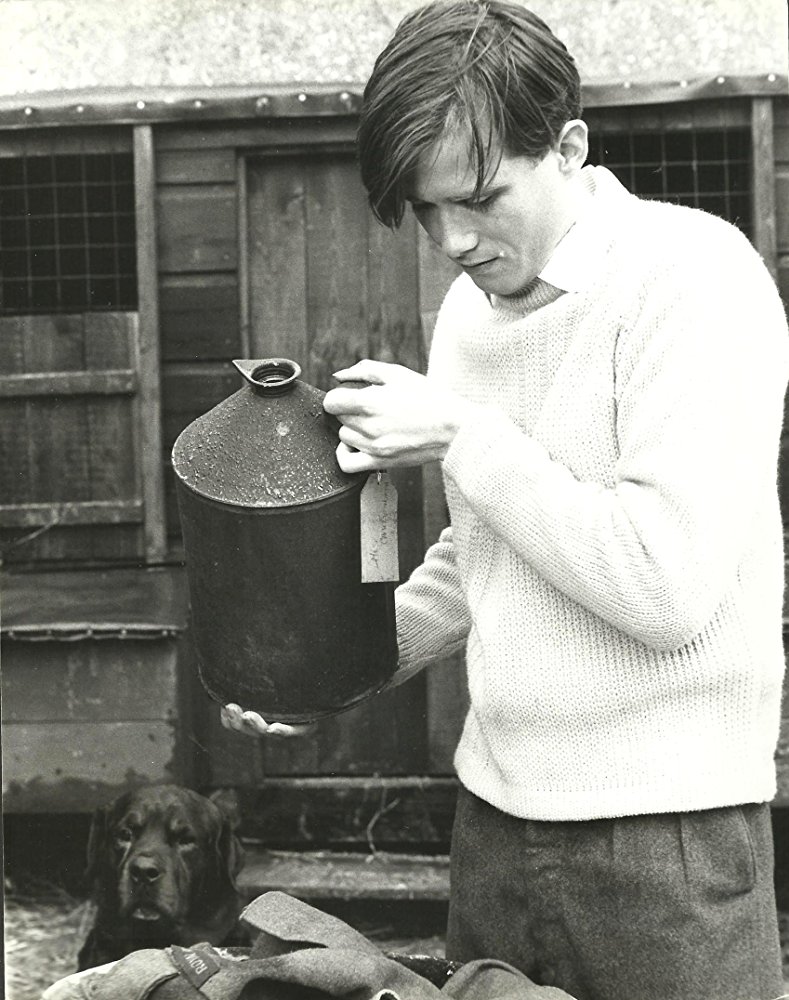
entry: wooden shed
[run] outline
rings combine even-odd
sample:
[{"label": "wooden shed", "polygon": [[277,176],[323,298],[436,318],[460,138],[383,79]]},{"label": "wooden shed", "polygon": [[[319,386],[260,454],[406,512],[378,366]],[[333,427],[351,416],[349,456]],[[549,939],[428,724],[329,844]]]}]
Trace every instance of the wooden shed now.
[{"label": "wooden shed", "polygon": [[[366,205],[353,153],[362,79],[256,82],[157,79],[149,57],[149,81],[108,88],[100,78],[74,87],[12,94],[0,99],[0,534],[3,548],[3,776],[6,813],[85,812],[123,788],[146,781],[176,780],[204,789],[231,785],[241,793],[246,834],[275,847],[445,849],[453,810],[452,755],[466,704],[461,661],[443,663],[401,688],[321,724],[314,739],[284,743],[246,740],[220,729],[217,710],[194,682],[180,535],[169,454],[178,432],[240,385],[230,359],[284,355],[298,361],[310,383],[327,389],[332,371],[366,355],[423,369],[438,305],[453,273],[408,217],[395,234],[376,224]],[[789,102],[785,58],[729,70],[709,55],[704,74],[685,72],[693,62],[629,76],[588,43],[584,104],[593,139],[591,161],[608,165],[636,193],[699,206],[734,221],[754,241],[789,303]],[[401,573],[407,576],[446,521],[439,471],[430,467],[399,473]],[[778,755],[779,805],[789,804],[789,718]],[[368,32],[362,65],[391,32],[389,24]],[[789,450],[781,472],[789,505]]]}]

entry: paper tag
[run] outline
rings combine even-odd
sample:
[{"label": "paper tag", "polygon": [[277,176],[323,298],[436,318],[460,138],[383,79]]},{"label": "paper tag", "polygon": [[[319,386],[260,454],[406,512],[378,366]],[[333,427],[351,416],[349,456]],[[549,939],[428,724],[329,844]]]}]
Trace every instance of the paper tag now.
[{"label": "paper tag", "polygon": [[363,583],[399,581],[397,506],[397,491],[387,472],[380,471],[371,474],[362,490],[360,500],[361,561],[361,579]]}]

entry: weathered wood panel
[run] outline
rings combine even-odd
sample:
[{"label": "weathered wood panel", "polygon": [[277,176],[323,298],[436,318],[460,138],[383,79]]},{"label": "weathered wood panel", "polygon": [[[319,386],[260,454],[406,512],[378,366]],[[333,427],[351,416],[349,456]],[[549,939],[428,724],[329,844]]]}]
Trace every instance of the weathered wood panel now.
[{"label": "weathered wood panel", "polygon": [[163,442],[166,459],[164,479],[166,518],[172,553],[180,552],[180,522],[175,491],[174,475],[169,457],[176,439],[183,429],[196,418],[209,410],[241,387],[241,378],[230,362],[198,364],[171,363],[163,366],[162,377],[162,396],[164,401]]},{"label": "weathered wood panel", "polygon": [[169,721],[176,719],[177,705],[177,686],[175,644],[152,639],[136,640],[104,639],[100,641],[82,640],[73,642],[6,640],[4,644],[2,717],[4,726],[11,723]]},{"label": "weathered wood panel", "polygon": [[789,96],[782,98],[775,98],[773,102],[774,146],[776,161],[785,163],[789,162]]},{"label": "weathered wood panel", "polygon": [[356,127],[356,118],[331,116],[319,119],[290,118],[271,118],[264,122],[225,125],[208,123],[202,123],[196,128],[192,125],[161,126],[158,132],[157,147],[163,151],[175,150],[244,149],[265,149],[274,152],[289,151],[296,147],[315,153],[331,147],[342,147],[349,151],[353,149]]},{"label": "weathered wood panel", "polygon": [[38,638],[56,633],[70,637],[77,633],[85,634],[92,631],[108,642],[107,633],[132,636],[138,633],[162,637],[182,632],[186,628],[187,606],[183,568],[154,568],[96,569],[42,573],[3,573],[2,578],[2,633],[12,638],[28,636]]},{"label": "weathered wood panel", "polygon": [[[396,234],[378,227],[369,211],[353,157],[345,152],[322,156],[253,157],[248,160],[244,187],[247,193],[245,268],[239,281],[247,296],[252,356],[288,355],[303,366],[305,380],[325,389],[332,385],[331,372],[370,355],[420,368],[422,362],[414,220]],[[241,748],[219,728],[215,712],[210,715],[213,781],[238,767],[241,752],[244,777],[254,783],[263,774],[405,774],[422,772],[426,760],[427,730],[424,709],[424,678],[320,724],[308,740],[267,742],[253,751]],[[402,573],[407,573],[420,561],[423,550],[420,471],[408,470],[396,475],[400,507],[400,552]]]},{"label": "weathered wood panel", "polygon": [[187,710],[196,681],[183,637],[187,616],[183,570],[122,570],[6,574],[3,578],[3,752],[4,808],[8,811],[85,811],[142,781],[192,781],[194,760],[193,723]]},{"label": "weathered wood panel", "polygon": [[[202,143],[170,146],[159,132],[156,158],[158,251],[160,259],[159,287],[162,371],[164,510],[171,556],[177,555],[180,547],[180,528],[170,456],[172,446],[181,429],[239,387],[229,367],[218,375],[214,363],[243,355],[240,323],[238,281],[238,235],[237,152],[233,142],[221,141],[206,147]],[[187,371],[169,362],[191,362],[195,366]],[[185,132],[194,136],[195,130],[187,128]],[[208,370],[201,371],[202,364],[208,364]]]},{"label": "weathered wood panel", "polygon": [[423,342],[422,349],[426,358],[429,353],[436,317],[441,304],[453,280],[461,273],[461,269],[450,261],[446,256],[427,235],[422,228],[417,228],[417,248],[419,275],[419,300]]},{"label": "weathered wood panel", "polygon": [[169,273],[234,271],[237,266],[237,210],[235,184],[159,186],[157,203],[158,217],[159,259],[161,272]]},{"label": "weathered wood panel", "polygon": [[159,294],[160,302],[161,352],[163,361],[217,361],[242,356],[242,351],[239,322],[239,294],[237,278],[234,273],[194,274],[163,275],[160,280]]},{"label": "weathered wood panel", "polygon": [[426,360],[420,334],[419,312],[420,300],[420,281],[418,255],[416,251],[418,234],[415,218],[409,211],[398,230],[394,232],[380,224],[365,206],[364,213],[367,219],[368,258],[367,263],[368,295],[368,349],[370,357],[383,361],[402,364],[418,371],[424,371]]},{"label": "weathered wood panel", "polygon": [[172,723],[151,720],[143,722],[80,723],[64,722],[12,722],[3,726],[3,806],[7,812],[66,811],[85,811],[107,802],[126,788],[149,782],[177,781],[179,777],[175,761],[175,735]]},{"label": "weathered wood panel", "polygon": [[[111,398],[87,400],[89,451],[91,458],[90,490],[92,499],[100,501],[112,501],[127,497],[142,497],[142,470],[136,458],[142,447],[136,438],[139,415],[130,412],[127,399]],[[84,318],[84,339],[85,365],[89,372],[107,368],[131,368],[135,375],[135,390],[140,386],[135,355],[135,335],[129,333],[127,317],[119,314],[86,314]],[[159,433],[159,423],[146,407],[146,421]]]},{"label": "weathered wood panel", "polygon": [[777,278],[776,241],[776,192],[773,102],[771,98],[754,98],[752,102],[751,140],[752,146],[753,242],[773,276]]},{"label": "weathered wood panel", "polygon": [[[5,473],[0,482],[0,524],[11,530],[17,527],[46,529],[36,538],[6,533],[9,561],[130,558],[144,555],[140,445],[134,402],[139,385],[136,313],[103,313],[54,316],[3,317],[0,323],[0,454]],[[67,524],[90,524],[94,514],[96,527],[72,528]],[[116,528],[102,527],[114,521]]]},{"label": "weathered wood panel", "polygon": [[355,162],[347,157],[334,157],[319,161],[311,160],[305,166],[307,182],[306,199],[307,231],[307,282],[306,293],[310,339],[306,370],[308,380],[324,389],[331,386],[331,373],[368,354],[369,317],[368,313],[366,205]]},{"label": "weathered wood panel", "polygon": [[776,236],[779,252],[786,254],[789,250],[789,211],[786,207],[789,203],[789,164],[781,162],[777,165],[776,174],[776,203],[779,207],[776,220]]},{"label": "weathered wood panel", "polygon": [[245,287],[248,298],[249,334],[250,353],[254,357],[289,357],[306,369],[308,359],[309,343],[306,291],[307,287],[306,242],[307,238],[306,199],[306,178],[302,163],[288,158],[248,162],[246,175],[248,236],[246,256],[247,270]]},{"label": "weathered wood panel", "polygon": [[739,127],[748,128],[751,120],[750,103],[747,99],[734,101],[722,99],[696,102],[659,104],[627,107],[590,107],[585,109],[583,117],[593,132],[642,131],[702,128],[718,129]]},{"label": "weathered wood panel", "polygon": [[9,157],[51,155],[73,155],[81,153],[97,153],[130,152],[132,148],[131,130],[127,127],[110,125],[99,129],[79,127],[64,129],[56,129],[46,128],[12,132],[4,131],[0,145],[0,157]]},{"label": "weathered wood panel", "polygon": [[214,149],[177,150],[160,149],[156,162],[156,179],[159,184],[229,183],[234,183],[236,176],[236,151],[231,145]]},{"label": "weathered wood panel", "polygon": [[266,775],[255,787],[240,790],[242,833],[260,837],[268,846],[307,849],[369,850],[371,844],[382,850],[400,847],[433,852],[446,850],[449,843],[457,793],[456,778],[407,777],[403,778],[372,776],[352,778],[274,778]]},{"label": "weathered wood panel", "polygon": [[137,500],[92,501],[2,504],[2,520],[4,527],[37,529],[54,522],[60,527],[89,524],[94,525],[137,523],[143,519],[143,501]]},{"label": "weathered wood panel", "polygon": [[426,756],[426,727],[423,678],[417,677],[406,685],[376,697],[352,710],[322,721],[305,738],[254,741],[223,729],[219,722],[219,707],[210,705],[207,715],[207,742],[211,749],[208,782],[213,785],[234,784],[254,785],[264,776],[287,775],[404,775],[424,773]]},{"label": "weathered wood panel", "polygon": [[419,340],[418,281],[414,222],[410,218],[398,233],[392,233],[377,224],[370,213],[352,156],[336,154],[317,159],[300,156],[249,159],[247,167],[248,231],[246,291],[249,297],[250,339],[255,356],[290,355],[302,365],[306,379],[323,388],[331,386],[330,372],[367,355],[419,368],[424,364]]},{"label": "weathered wood panel", "polygon": [[248,901],[268,891],[282,891],[317,904],[328,901],[419,901],[423,903],[447,903],[449,895],[449,857],[377,852],[373,853],[303,852],[254,851],[248,851],[243,871],[239,878],[239,890]]},{"label": "weathered wood panel", "polygon": [[163,396],[167,402],[164,418],[163,439],[168,456],[177,436],[191,421],[209,410],[231,394],[241,388],[242,382],[239,374],[230,362],[197,364],[172,363],[163,366],[162,378],[163,384]]},{"label": "weathered wood panel", "polygon": [[134,128],[135,217],[136,221],[136,262],[139,304],[138,311],[139,333],[135,362],[139,372],[140,388],[134,403],[134,426],[139,438],[137,470],[140,490],[146,508],[143,529],[145,555],[148,562],[160,562],[166,554],[166,538],[161,431],[160,366],[160,351],[157,232],[153,132],[150,124]]}]

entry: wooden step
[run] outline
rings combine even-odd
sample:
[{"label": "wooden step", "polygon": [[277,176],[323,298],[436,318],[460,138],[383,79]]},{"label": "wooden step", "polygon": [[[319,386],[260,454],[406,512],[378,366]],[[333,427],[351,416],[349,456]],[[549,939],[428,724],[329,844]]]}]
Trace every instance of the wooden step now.
[{"label": "wooden step", "polygon": [[343,901],[366,900],[447,901],[449,893],[449,859],[446,855],[430,856],[378,852],[374,853],[302,852],[268,851],[247,847],[244,867],[238,880],[243,895],[250,900],[267,891],[280,890],[304,900],[324,900]]}]

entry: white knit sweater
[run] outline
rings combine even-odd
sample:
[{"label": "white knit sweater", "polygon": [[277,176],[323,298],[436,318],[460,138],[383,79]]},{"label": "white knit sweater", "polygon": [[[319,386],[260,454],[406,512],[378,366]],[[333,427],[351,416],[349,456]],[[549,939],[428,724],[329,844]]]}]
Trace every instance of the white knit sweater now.
[{"label": "white knit sweater", "polygon": [[564,294],[538,278],[519,300],[490,300],[464,275],[456,280],[442,305],[431,351],[429,374],[484,407],[461,429],[442,464],[451,524],[397,595],[400,660],[406,670],[466,645],[470,709],[454,761],[460,779],[471,791],[510,814],[537,819],[570,820],[698,809],[772,798],[783,666],[781,627],[783,552],[776,483],[778,448],[789,362],[786,319],[774,285],[754,248],[733,226],[698,210],[636,199],[604,168],[584,168],[595,193],[591,209],[577,227],[592,252],[584,287]]}]

